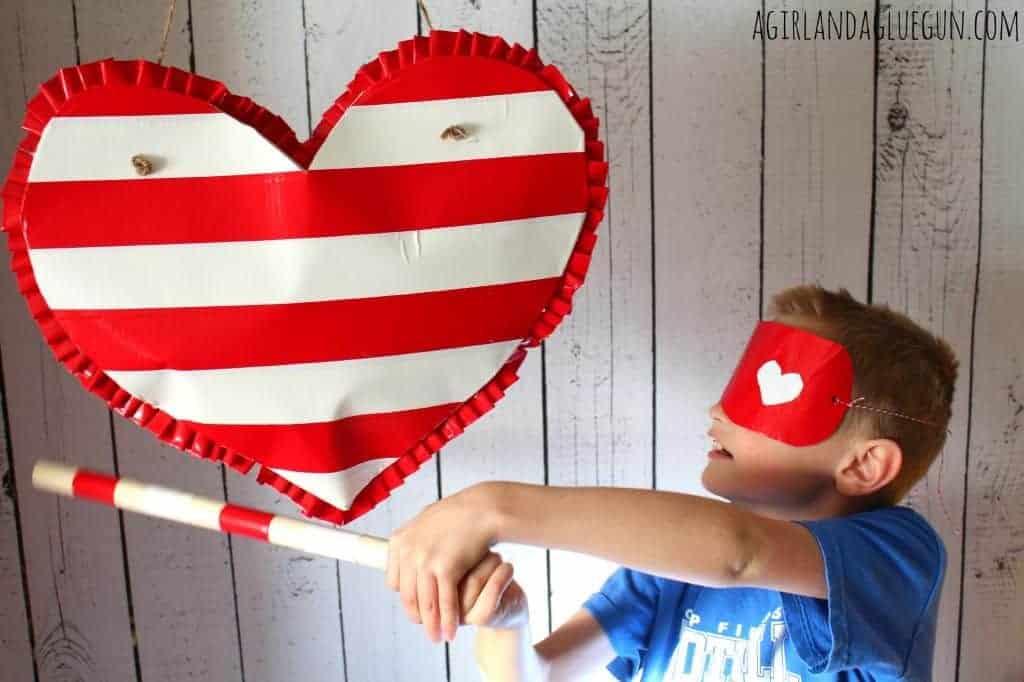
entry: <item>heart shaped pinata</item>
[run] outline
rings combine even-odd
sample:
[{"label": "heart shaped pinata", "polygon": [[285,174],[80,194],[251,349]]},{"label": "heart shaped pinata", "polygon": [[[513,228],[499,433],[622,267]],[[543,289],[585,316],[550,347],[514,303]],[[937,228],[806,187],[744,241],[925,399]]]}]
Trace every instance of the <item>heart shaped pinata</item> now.
[{"label": "heart shaped pinata", "polygon": [[111,408],[182,450],[246,471],[260,463],[259,479],[293,498],[308,515],[343,524],[370,510],[443,445],[503,397],[527,351],[557,327],[585,276],[607,194],[603,149],[588,99],[580,99],[555,67],[543,65],[534,51],[482,34],[438,31],[408,40],[362,67],[305,143],[280,118],[211,80],[148,62],[107,60],[61,70],[29,104],[24,126],[27,131],[4,190],[4,223],[19,288],[56,357]]}]

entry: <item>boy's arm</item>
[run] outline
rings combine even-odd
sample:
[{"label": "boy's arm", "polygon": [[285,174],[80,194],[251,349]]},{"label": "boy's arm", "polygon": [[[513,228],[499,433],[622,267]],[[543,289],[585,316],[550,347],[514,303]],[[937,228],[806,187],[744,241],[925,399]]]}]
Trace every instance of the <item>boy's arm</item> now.
[{"label": "boy's arm", "polygon": [[476,640],[476,659],[486,682],[566,682],[607,665],[616,655],[611,643],[598,622],[585,608],[580,610],[543,640],[533,646],[528,624],[515,629],[478,628]]},{"label": "boy's arm", "polygon": [[642,489],[600,487],[557,487],[498,481],[478,484],[433,504],[392,536],[389,552],[388,584],[402,593],[402,600],[414,622],[423,622],[433,640],[441,631],[450,639],[457,623],[457,582],[499,541],[567,550],[594,555],[653,575],[715,587],[751,586],[825,598],[827,581],[819,547],[808,529],[796,523],[765,518],[726,502],[686,494]]},{"label": "boy's arm", "polygon": [[748,561],[746,531],[750,513],[729,504],[702,497],[644,489],[600,487],[555,487],[505,482],[481,483],[484,505],[495,508],[495,541],[541,546],[589,554],[654,575],[712,586],[731,586]]},{"label": "boy's arm", "polygon": [[496,540],[555,548],[594,555],[653,575],[715,587],[758,587],[824,598],[827,591],[822,554],[811,532],[797,523],[764,517],[726,502],[680,493],[642,489],[598,487],[556,487],[504,482],[482,484],[498,510]]}]

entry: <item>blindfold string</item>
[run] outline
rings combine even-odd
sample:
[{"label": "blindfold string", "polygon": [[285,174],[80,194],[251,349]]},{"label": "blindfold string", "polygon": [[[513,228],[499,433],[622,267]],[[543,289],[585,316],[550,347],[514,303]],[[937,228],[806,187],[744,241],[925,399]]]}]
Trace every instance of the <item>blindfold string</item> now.
[{"label": "blindfold string", "polygon": [[[833,403],[840,403],[852,408],[859,408],[871,410],[882,413],[919,422],[931,426],[941,428],[941,425],[897,412],[860,403],[866,398],[862,396],[856,398],[849,402],[844,401],[836,396],[832,396]],[[947,428],[946,433],[951,436],[951,430]]]}]

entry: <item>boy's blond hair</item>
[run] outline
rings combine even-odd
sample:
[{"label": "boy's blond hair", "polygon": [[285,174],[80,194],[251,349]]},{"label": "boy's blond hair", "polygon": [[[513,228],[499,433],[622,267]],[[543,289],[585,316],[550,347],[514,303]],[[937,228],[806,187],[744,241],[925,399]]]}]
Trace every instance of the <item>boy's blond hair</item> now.
[{"label": "boy's blond hair", "polygon": [[935,426],[862,408],[849,408],[838,430],[842,437],[889,438],[901,445],[903,459],[901,471],[891,482],[866,501],[870,507],[897,504],[924,475],[945,444],[959,362],[949,344],[921,327],[906,316],[881,304],[864,304],[857,301],[842,287],[835,293],[816,285],[799,285],[781,291],[772,298],[769,316],[793,318],[793,323],[844,346],[852,358],[854,369],[853,397],[863,396],[865,404],[932,422]]}]

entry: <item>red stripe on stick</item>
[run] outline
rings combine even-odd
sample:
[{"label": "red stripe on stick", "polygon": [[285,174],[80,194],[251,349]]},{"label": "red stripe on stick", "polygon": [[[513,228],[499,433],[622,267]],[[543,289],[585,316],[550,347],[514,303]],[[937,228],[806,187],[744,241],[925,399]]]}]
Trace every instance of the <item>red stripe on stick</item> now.
[{"label": "red stripe on stick", "polygon": [[224,506],[220,514],[219,521],[221,530],[228,533],[244,535],[258,540],[267,541],[269,537],[269,525],[273,518],[273,514],[228,503]]},{"label": "red stripe on stick", "polygon": [[27,186],[23,215],[32,216],[25,235],[31,249],[48,248],[241,241],[334,236],[417,230],[583,212],[588,208],[586,157],[582,152],[413,165],[234,176],[132,180],[33,182]]},{"label": "red stripe on stick", "polygon": [[118,481],[116,477],[85,471],[78,471],[73,479],[72,490],[74,497],[88,499],[110,505],[114,505],[114,492]]}]

